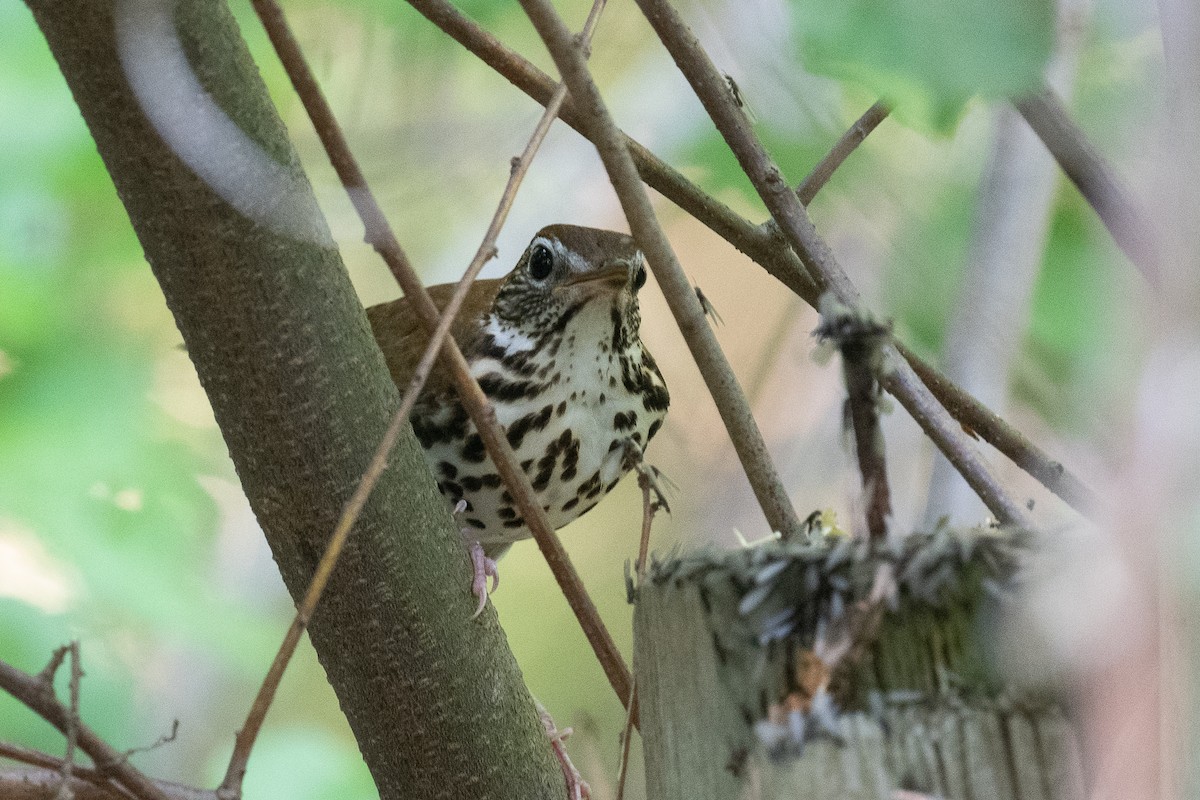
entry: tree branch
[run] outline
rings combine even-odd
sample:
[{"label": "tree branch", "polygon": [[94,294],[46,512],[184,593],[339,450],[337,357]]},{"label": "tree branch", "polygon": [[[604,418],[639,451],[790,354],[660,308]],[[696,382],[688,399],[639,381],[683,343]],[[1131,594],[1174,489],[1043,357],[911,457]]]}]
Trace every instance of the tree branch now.
[{"label": "tree branch", "polygon": [[800,522],[774,467],[744,395],[707,322],[704,311],[657,220],[644,187],[622,136],[616,127],[590,75],[582,53],[548,0],[522,0],[522,5],[546,45],[585,118],[585,125],[598,151],[636,239],[644,251],[670,309],[710,391],[760,505],[772,529],[787,535],[800,530]]},{"label": "tree branch", "polygon": [[[779,170],[764,149],[730,95],[726,82],[676,12],[665,0],[637,0],[640,7],[706,109],[794,250],[810,268],[810,273],[821,288],[828,287],[842,303],[853,308],[862,306],[859,294],[815,228],[795,193],[787,186]],[[1000,521],[1020,525],[1028,524],[1024,509],[1005,492],[957,424],[889,345],[884,351],[891,353],[895,366],[883,380],[885,387],[900,401]]]},{"label": "tree branch", "polygon": [[[81,720],[76,713],[58,700],[53,687],[55,660],[61,663],[60,650],[48,669],[36,676],[28,674],[0,660],[0,687],[44,719],[65,735],[74,734],[78,745],[97,766],[98,770],[110,776],[126,790],[141,800],[170,800],[156,784],[130,764],[124,753],[117,751]],[[64,779],[65,766],[55,772],[55,779],[61,784]]]},{"label": "tree branch", "polygon": [[1157,236],[1139,203],[1117,177],[1115,172],[1071,118],[1054,92],[1049,88],[1013,103],[1108,229],[1114,240],[1152,286],[1158,287],[1161,282]]},{"label": "tree branch", "polygon": [[801,203],[807,206],[825,185],[833,174],[849,156],[865,139],[889,115],[890,109],[880,100],[875,103],[844,133],[821,161],[816,165],[799,185],[795,191]]}]

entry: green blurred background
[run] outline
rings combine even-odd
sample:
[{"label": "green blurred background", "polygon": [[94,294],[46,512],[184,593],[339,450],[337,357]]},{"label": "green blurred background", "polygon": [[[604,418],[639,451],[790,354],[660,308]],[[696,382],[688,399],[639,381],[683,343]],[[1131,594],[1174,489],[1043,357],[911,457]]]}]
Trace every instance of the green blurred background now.
[{"label": "green blurred background", "polygon": [[[38,671],[55,645],[80,638],[86,671],[81,706],[86,719],[120,748],[150,744],[181,721],[176,740],[137,758],[153,775],[207,787],[219,782],[234,734],[290,618],[291,604],[233,475],[222,440],[119,200],[32,17],[19,1],[0,3],[0,434],[0,659]],[[735,77],[760,133],[794,184],[881,93],[900,106],[814,203],[813,217],[874,307],[894,318],[905,340],[936,359],[961,280],[999,96],[1038,84],[1054,39],[1054,8],[1036,0],[1001,5],[983,0],[709,2],[686,4],[683,10],[722,69]],[[540,109],[402,3],[363,0],[335,5],[298,0],[285,8],[404,245],[431,284],[456,279],[472,254]],[[1130,404],[1129,388],[1115,378],[1128,366],[1134,323],[1117,304],[1141,282],[1073,189],[1058,179],[1043,262],[1011,378],[1010,417],[1065,460],[1085,468],[1111,457],[1113,423]],[[838,371],[811,362],[813,314],[729,246],[658,198],[659,208],[688,270],[725,319],[717,333],[744,380],[802,515],[817,507],[853,513],[853,475],[840,439]],[[571,750],[599,797],[610,797],[623,715],[532,544],[505,558],[496,606],[532,690],[575,735]],[[676,405],[649,456],[677,485],[673,516],[656,521],[654,548],[760,537],[766,530],[656,286],[644,292],[645,337],[666,373]],[[708,190],[757,222],[765,216],[751,189],[631,3],[612,3],[597,33],[592,63],[621,125]],[[1161,43],[1148,6],[1111,0],[1086,13],[1071,108],[1098,146],[1139,190],[1149,179],[1141,133],[1161,112]],[[249,768],[247,797],[368,797],[375,791],[307,642],[287,676]],[[594,153],[575,133],[557,125],[524,187],[488,275],[503,274],[537,227],[555,221],[626,228]],[[398,294],[372,253],[252,13],[240,1],[232,6],[307,168],[365,303]],[[623,565],[635,553],[641,498],[629,482],[563,536],[620,644],[630,649]],[[931,456],[900,412],[890,417],[899,526],[920,526]],[[460,7],[550,73],[551,63],[516,5],[473,0]],[[62,738],[16,703],[0,695],[0,738],[60,754]],[[588,4],[558,3],[573,26],[581,24]],[[1061,519],[1062,509],[1038,493],[1048,519]]]}]

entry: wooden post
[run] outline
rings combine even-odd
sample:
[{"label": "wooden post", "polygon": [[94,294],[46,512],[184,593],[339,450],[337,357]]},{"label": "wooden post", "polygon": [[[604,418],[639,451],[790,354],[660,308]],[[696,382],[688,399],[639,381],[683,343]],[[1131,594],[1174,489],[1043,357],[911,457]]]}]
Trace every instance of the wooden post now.
[{"label": "wooden post", "polygon": [[736,551],[701,553],[655,565],[635,593],[635,663],[649,796],[658,800],[715,800],[793,798],[800,800],[898,800],[925,796],[966,800],[1076,800],[1084,795],[1076,735],[1058,698],[1019,692],[996,677],[986,657],[987,621],[1003,611],[1026,553],[1018,535],[999,531],[939,532],[911,536],[895,547],[871,552],[866,543],[830,535],[809,543],[773,543]]}]

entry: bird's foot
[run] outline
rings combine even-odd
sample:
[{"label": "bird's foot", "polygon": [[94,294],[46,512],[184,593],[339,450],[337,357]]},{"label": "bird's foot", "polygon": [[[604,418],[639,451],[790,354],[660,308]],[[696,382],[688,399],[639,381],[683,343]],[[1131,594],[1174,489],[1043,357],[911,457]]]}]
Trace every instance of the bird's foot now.
[{"label": "bird's foot", "polygon": [[556,757],[560,764],[566,783],[568,800],[588,800],[590,796],[590,787],[573,764],[566,750],[565,741],[572,733],[572,728],[559,730],[551,716],[542,704],[535,699],[538,712]]},{"label": "bird's foot", "polygon": [[644,460],[644,451],[641,445],[631,438],[627,438],[624,443],[623,466],[625,470],[635,470],[638,474],[638,483],[643,492],[653,496],[654,511],[661,509],[669,514],[670,510],[666,495],[667,491],[677,488],[673,482],[656,467]]},{"label": "bird's foot", "polygon": [[[481,614],[486,605],[490,591],[495,591],[499,583],[499,575],[496,561],[487,555],[482,545],[475,537],[474,528],[467,527],[459,530],[467,546],[473,569],[472,592],[479,602],[471,618],[475,619]],[[456,518],[467,510],[468,506],[466,500],[459,499],[451,514]],[[492,579],[491,590],[488,589],[488,577]]]},{"label": "bird's foot", "polygon": [[[499,583],[499,575],[496,561],[485,554],[483,547],[478,541],[471,540],[468,544],[468,550],[473,566],[472,592],[479,601],[476,610],[472,616],[472,620],[479,616],[487,604],[489,593],[497,588]],[[489,576],[492,580],[490,592],[488,586],[488,580]]]}]

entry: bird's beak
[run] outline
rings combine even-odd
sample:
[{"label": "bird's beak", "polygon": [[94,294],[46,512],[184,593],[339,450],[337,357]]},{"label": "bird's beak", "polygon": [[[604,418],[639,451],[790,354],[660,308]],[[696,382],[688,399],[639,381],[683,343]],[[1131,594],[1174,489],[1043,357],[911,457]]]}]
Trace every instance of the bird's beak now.
[{"label": "bird's beak", "polygon": [[624,264],[617,264],[590,271],[576,274],[569,277],[559,284],[559,288],[578,287],[585,287],[591,291],[598,292],[609,291],[615,293],[629,285],[630,268]]}]

